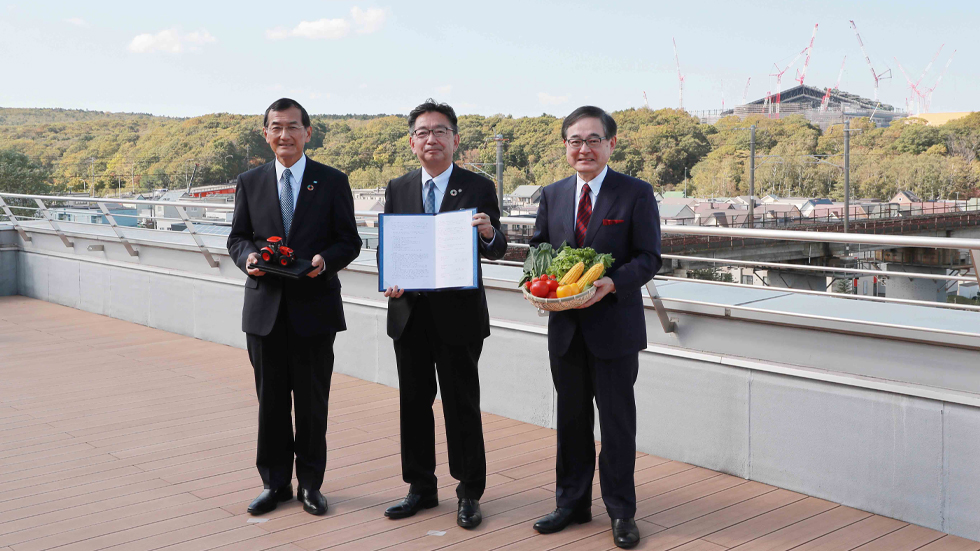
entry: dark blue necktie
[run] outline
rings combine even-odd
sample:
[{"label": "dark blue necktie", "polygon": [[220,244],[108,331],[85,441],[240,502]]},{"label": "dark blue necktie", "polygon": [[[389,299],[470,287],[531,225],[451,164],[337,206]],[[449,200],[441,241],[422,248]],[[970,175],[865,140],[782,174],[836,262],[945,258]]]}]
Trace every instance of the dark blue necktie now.
[{"label": "dark blue necktie", "polygon": [[428,189],[424,203],[425,213],[435,213],[436,210],[435,206],[436,200],[434,189],[435,189],[434,181],[431,179],[426,182]]}]

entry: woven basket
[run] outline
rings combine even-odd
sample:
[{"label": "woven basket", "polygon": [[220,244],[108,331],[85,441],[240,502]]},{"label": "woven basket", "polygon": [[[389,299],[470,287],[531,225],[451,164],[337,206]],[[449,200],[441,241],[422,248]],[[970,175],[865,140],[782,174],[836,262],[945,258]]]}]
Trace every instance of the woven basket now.
[{"label": "woven basket", "polygon": [[540,310],[549,311],[561,311],[576,308],[585,303],[593,297],[597,288],[593,286],[582,293],[568,297],[549,299],[541,298],[533,296],[527,289],[523,289],[524,297],[532,304]]}]

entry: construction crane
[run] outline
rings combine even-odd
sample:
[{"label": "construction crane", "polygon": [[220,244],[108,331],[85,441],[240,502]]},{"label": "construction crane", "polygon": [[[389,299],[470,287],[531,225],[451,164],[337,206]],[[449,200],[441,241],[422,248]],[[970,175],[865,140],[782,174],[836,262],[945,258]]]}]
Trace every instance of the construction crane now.
[{"label": "construction crane", "polygon": [[775,101],[770,101],[771,94],[767,94],[767,103],[769,106],[769,114],[773,114],[773,108],[778,116],[780,111],[781,95],[781,79],[784,73],[790,69],[807,50],[804,49],[784,68],[780,70],[778,64],[774,63],[777,72],[769,75],[771,77],[776,77],[776,88]]},{"label": "construction crane", "polygon": [[647,93],[644,91],[643,90],[644,106],[647,109],[649,109],[649,105],[647,97]]},{"label": "construction crane", "polygon": [[946,64],[942,72],[937,79],[937,80],[933,87],[928,89],[926,93],[927,97],[926,102],[927,113],[931,106],[932,94],[941,81],[953,59],[954,55],[955,57],[956,50],[954,50]]},{"label": "construction crane", "polygon": [[907,81],[908,86],[910,90],[910,96],[906,98],[906,111],[911,113],[913,104],[916,109],[916,115],[920,114],[920,104],[917,100],[917,96],[921,95],[918,90],[915,83],[913,82],[896,57],[895,60],[900,70]]},{"label": "construction crane", "polygon": [[679,83],[679,109],[683,111],[683,89],[684,77],[681,73],[677,51],[676,43],[676,39],[672,37],[674,51],[675,61]]},{"label": "construction crane", "polygon": [[751,77],[750,76],[747,80],[743,91],[742,102],[743,105],[746,104],[749,87],[751,81]]},{"label": "construction crane", "polygon": [[821,101],[820,111],[828,111],[829,101],[832,91],[838,91],[841,80],[846,60],[846,55],[842,62],[839,73],[838,78],[835,85],[831,90],[831,88],[827,88],[826,92]]},{"label": "construction crane", "polygon": [[850,19],[850,23],[856,35],[860,47],[873,77],[874,83],[874,102],[878,102],[879,81],[891,78],[891,68],[881,73],[876,72],[868,55],[858,30],[854,21]]},{"label": "construction crane", "polygon": [[929,71],[941,52],[945,44],[941,44],[939,48],[924,70],[915,84],[917,88],[925,76]]},{"label": "construction crane", "polygon": [[802,87],[806,74],[811,57],[812,50],[815,38],[818,28],[818,24],[815,24],[814,27],[810,42],[806,50],[806,57],[802,71],[798,70],[798,74],[796,79]]}]

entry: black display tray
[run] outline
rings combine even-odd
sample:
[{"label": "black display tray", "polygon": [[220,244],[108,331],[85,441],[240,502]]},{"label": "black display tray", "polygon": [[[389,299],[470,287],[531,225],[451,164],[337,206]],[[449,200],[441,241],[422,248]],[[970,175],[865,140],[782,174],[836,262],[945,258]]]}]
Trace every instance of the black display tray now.
[{"label": "black display tray", "polygon": [[315,269],[310,260],[302,259],[294,259],[291,265],[286,267],[276,264],[266,262],[260,258],[253,266],[269,274],[272,274],[292,279],[300,279]]}]

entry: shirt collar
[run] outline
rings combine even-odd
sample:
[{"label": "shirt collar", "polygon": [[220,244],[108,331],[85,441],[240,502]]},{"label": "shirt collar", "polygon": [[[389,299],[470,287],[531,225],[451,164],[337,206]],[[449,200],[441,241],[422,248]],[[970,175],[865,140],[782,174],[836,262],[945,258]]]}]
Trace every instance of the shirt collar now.
[{"label": "shirt collar", "polygon": [[306,157],[304,153],[299,160],[290,167],[285,167],[279,160],[277,156],[275,160],[276,178],[277,182],[281,181],[282,175],[286,168],[289,168],[291,173],[292,181],[301,184],[303,175],[305,171],[306,161]]},{"label": "shirt collar", "polygon": [[440,193],[444,193],[448,186],[448,182],[452,173],[454,164],[450,164],[449,168],[440,174],[435,176],[431,176],[424,167],[421,170],[421,179],[423,186],[429,179],[433,180],[435,186],[439,191]]},{"label": "shirt collar", "polygon": [[576,174],[577,182],[577,195],[580,195],[581,190],[586,183],[589,185],[591,193],[596,196],[598,195],[603,182],[608,170],[608,165],[606,165],[600,173],[592,180],[588,182],[584,181],[580,175]]}]

